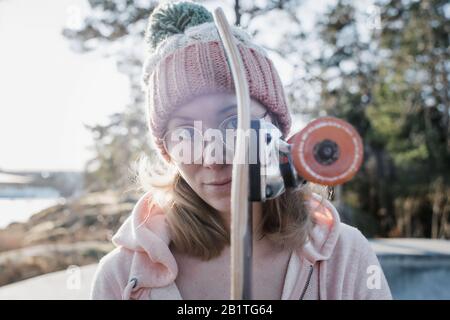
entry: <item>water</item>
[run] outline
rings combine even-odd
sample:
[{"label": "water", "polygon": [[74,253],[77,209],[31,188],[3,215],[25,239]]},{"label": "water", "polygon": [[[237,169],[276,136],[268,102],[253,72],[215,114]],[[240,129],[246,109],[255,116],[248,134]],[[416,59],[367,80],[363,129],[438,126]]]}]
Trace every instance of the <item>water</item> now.
[{"label": "water", "polygon": [[417,255],[398,255],[392,254],[379,257],[379,259],[388,282],[394,299],[408,300],[413,299],[426,299],[446,300],[450,299],[450,255],[431,254]]},{"label": "water", "polygon": [[25,222],[34,214],[46,208],[58,203],[59,198],[0,198],[0,229],[7,227],[10,223],[15,222]]}]

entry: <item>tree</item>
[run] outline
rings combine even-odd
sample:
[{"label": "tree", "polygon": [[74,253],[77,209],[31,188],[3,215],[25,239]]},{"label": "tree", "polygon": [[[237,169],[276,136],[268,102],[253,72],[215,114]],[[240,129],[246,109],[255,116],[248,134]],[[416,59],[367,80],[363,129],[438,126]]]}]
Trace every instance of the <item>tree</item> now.
[{"label": "tree", "polygon": [[[395,232],[409,236],[449,237],[449,202],[450,188],[449,99],[450,89],[448,84],[449,70],[449,26],[444,7],[449,4],[445,1],[433,0],[415,1],[404,1],[392,0],[381,5],[381,18],[383,25],[380,48],[384,58],[379,68],[380,78],[375,88],[377,99],[369,111],[371,122],[386,149],[393,157],[398,173],[394,191],[397,197],[396,213],[400,221],[407,219],[405,223],[399,223]],[[415,205],[409,205],[412,198]]]},{"label": "tree", "polygon": [[112,114],[106,124],[99,124],[86,127],[91,131],[94,141],[92,148],[95,156],[86,164],[86,186],[92,190],[102,190],[110,188],[119,189],[127,189],[131,184],[130,179],[132,175],[130,171],[133,163],[143,151],[151,157],[155,155],[151,146],[145,119],[144,101],[140,85],[140,75],[144,51],[143,42],[147,18],[158,3],[133,0],[100,0],[89,0],[91,11],[84,19],[83,27],[76,29],[64,28],[63,35],[70,41],[72,48],[81,53],[102,49],[108,55],[112,55],[116,58],[119,71],[128,76],[131,90],[130,100],[122,113]]}]

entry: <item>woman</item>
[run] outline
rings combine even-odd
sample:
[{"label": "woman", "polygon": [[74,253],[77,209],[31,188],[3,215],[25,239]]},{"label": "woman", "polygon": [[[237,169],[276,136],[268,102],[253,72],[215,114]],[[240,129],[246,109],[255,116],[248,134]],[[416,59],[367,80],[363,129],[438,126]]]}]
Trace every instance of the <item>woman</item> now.
[{"label": "woman", "polygon": [[[140,177],[147,182],[147,190],[135,206],[130,216],[113,237],[113,243],[118,247],[100,260],[91,292],[92,299],[230,299],[230,197],[233,147],[233,138],[224,134],[236,127],[236,100],[231,73],[211,14],[202,6],[188,2],[161,5],[154,10],[149,20],[147,38],[150,50],[144,66],[143,81],[148,107],[148,120],[151,133],[163,164],[162,171],[153,163],[142,171]],[[378,261],[367,240],[358,230],[340,222],[338,213],[330,202],[312,190],[313,186],[309,182],[294,190],[288,190],[277,198],[253,205],[253,299],[391,299],[391,293]],[[232,27],[246,71],[251,99],[251,118],[272,122],[287,138],[291,122],[280,78],[263,49],[251,42],[249,35],[239,28]],[[205,138],[211,130],[222,134],[218,140]]]}]

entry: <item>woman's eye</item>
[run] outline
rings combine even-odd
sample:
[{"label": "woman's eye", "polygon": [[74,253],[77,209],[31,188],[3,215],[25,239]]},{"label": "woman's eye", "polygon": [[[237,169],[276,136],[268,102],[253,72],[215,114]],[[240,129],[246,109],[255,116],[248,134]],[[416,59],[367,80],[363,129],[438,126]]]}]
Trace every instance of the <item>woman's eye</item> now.
[{"label": "woman's eye", "polygon": [[225,123],[225,129],[237,129],[238,123],[238,121],[237,116],[235,116],[231,118]]},{"label": "woman's eye", "polygon": [[193,127],[182,127],[184,128],[179,128],[175,130],[175,136],[184,140],[190,140],[194,139],[195,131]]},{"label": "woman's eye", "polygon": [[[225,123],[225,129],[237,129],[238,127],[238,119],[237,115],[235,115],[228,119]],[[257,120],[263,118],[263,116],[257,116],[253,114],[251,116],[252,121],[253,120]]]}]

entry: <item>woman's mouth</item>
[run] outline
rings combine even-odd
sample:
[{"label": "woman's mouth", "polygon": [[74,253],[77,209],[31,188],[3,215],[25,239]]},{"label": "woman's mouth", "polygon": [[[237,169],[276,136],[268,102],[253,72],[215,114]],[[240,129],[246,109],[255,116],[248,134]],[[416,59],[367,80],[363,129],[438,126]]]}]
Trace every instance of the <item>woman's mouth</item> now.
[{"label": "woman's mouth", "polygon": [[228,178],[228,179],[220,181],[216,181],[209,183],[205,183],[205,186],[209,189],[216,192],[229,190],[228,189],[231,187],[231,178]]}]

